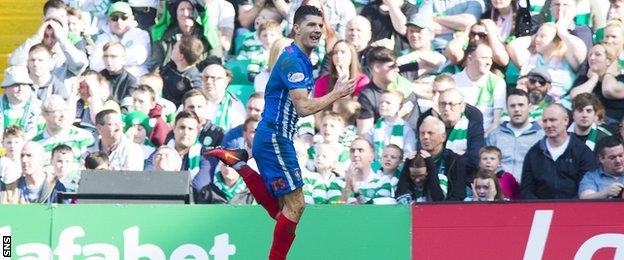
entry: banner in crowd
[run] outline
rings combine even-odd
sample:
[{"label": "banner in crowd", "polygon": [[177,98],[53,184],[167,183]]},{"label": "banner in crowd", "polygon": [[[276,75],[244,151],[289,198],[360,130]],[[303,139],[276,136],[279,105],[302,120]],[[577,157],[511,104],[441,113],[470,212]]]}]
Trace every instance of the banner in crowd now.
[{"label": "banner in crowd", "polygon": [[[6,253],[10,252],[11,259],[85,259],[89,257],[101,257],[97,259],[144,259],[148,257],[153,260],[168,259],[266,259],[271,243],[274,223],[260,206],[186,205],[61,205],[57,206],[17,205],[19,206],[0,206],[0,235],[3,239],[3,255],[8,258]],[[368,206],[308,206],[297,230],[297,238],[288,259],[410,259],[410,208],[403,206]]]},{"label": "banner in crowd", "polygon": [[527,260],[542,259],[573,259],[577,260],[602,259],[624,259],[624,203],[620,202],[568,202],[546,203],[496,203],[474,204],[441,204],[417,205],[412,208],[412,259],[523,259]]}]

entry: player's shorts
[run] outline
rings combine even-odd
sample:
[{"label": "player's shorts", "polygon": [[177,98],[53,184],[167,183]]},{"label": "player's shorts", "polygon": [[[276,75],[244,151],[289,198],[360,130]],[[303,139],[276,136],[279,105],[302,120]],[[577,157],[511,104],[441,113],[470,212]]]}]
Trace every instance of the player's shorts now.
[{"label": "player's shorts", "polygon": [[295,149],[292,141],[284,137],[268,131],[257,129],[254,138],[253,149],[252,153],[258,167],[258,169],[267,186],[268,190],[272,193],[274,197],[280,197],[290,193],[296,189],[300,188],[304,185]]}]

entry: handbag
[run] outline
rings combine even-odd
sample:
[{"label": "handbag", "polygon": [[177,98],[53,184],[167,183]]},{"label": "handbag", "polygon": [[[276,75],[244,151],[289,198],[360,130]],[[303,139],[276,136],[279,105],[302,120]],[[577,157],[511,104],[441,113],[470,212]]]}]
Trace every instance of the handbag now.
[{"label": "handbag", "polygon": [[519,3],[518,8],[516,12],[515,30],[514,35],[518,37],[528,36],[533,34],[532,21],[530,10],[531,7],[530,0],[526,0],[526,7],[522,7]]}]

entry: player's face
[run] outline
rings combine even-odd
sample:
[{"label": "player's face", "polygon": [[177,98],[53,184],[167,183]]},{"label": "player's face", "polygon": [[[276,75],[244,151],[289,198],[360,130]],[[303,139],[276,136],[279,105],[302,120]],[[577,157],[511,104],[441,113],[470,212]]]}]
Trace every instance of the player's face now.
[{"label": "player's face", "polygon": [[305,48],[309,50],[316,48],[319,44],[322,35],[324,23],[322,17],[313,15],[307,15],[304,19],[300,24],[295,24],[293,28],[295,35],[296,39],[298,38]]}]

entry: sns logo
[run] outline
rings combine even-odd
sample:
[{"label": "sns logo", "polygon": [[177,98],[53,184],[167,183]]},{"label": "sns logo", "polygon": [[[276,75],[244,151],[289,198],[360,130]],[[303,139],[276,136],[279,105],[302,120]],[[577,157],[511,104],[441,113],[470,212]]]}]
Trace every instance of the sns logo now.
[{"label": "sns logo", "polygon": [[[173,250],[173,251],[168,257],[159,245],[139,242],[139,227],[135,226],[128,228],[123,231],[123,256],[121,255],[118,247],[112,244],[104,243],[96,243],[81,245],[76,243],[77,239],[85,236],[85,232],[83,228],[79,226],[70,226],[61,231],[58,238],[56,248],[52,249],[48,244],[40,243],[26,243],[15,246],[15,254],[18,259],[74,259],[74,256],[79,256],[78,259],[118,259],[135,260],[147,258],[154,260],[177,259],[201,259],[206,260],[211,259],[208,255],[212,255],[214,260],[228,260],[230,256],[236,254],[236,246],[229,244],[229,235],[226,233],[215,236],[213,246],[208,252],[203,248],[198,245],[192,244],[183,244]],[[11,230],[10,226],[0,227],[0,234],[10,234]]]}]

